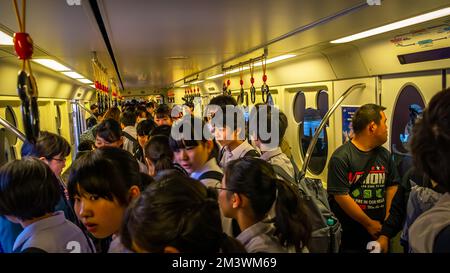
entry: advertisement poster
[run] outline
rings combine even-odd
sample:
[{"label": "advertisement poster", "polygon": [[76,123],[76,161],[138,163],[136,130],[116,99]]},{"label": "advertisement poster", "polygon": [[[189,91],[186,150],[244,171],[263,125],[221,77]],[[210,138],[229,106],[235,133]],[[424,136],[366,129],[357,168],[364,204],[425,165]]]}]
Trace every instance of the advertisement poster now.
[{"label": "advertisement poster", "polygon": [[353,136],[352,123],[351,125],[352,118],[354,114],[359,107],[360,106],[341,106],[342,112],[342,143],[344,143],[350,140]]}]

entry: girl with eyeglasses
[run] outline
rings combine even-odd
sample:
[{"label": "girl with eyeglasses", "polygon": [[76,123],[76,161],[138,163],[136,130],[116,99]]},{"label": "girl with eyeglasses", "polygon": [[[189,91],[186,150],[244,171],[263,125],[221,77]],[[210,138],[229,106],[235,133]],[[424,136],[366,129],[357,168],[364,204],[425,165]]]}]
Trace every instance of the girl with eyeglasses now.
[{"label": "girl with eyeglasses", "polygon": [[[236,238],[244,245],[247,251],[252,253],[257,252],[279,253],[288,252],[305,252],[307,244],[311,234],[311,225],[307,217],[306,209],[298,195],[297,190],[285,181],[277,179],[274,171],[271,165],[265,161],[257,158],[246,157],[229,162],[225,170],[225,175],[220,186],[219,201],[220,206],[225,216],[236,219],[242,232]],[[273,205],[275,208],[275,219],[269,221],[267,217]]]}]

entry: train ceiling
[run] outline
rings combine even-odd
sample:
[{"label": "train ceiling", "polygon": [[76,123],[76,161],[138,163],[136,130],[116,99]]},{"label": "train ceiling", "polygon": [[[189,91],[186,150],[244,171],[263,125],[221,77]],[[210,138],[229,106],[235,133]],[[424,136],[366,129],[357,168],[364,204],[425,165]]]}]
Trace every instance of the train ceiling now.
[{"label": "train ceiling", "polygon": [[[100,11],[117,65],[118,71],[125,89],[138,95],[142,89],[159,90],[173,85],[178,86],[183,83],[183,78],[209,67],[217,66],[204,72],[205,77],[220,73],[223,62],[293,31],[294,30],[366,2],[359,0],[179,0],[35,0],[27,2],[27,28],[39,50],[39,57],[46,54],[59,60],[91,79],[93,75],[91,64],[92,52],[97,52],[98,59],[107,67],[110,76],[118,77],[111,58],[104,41],[90,2],[96,2]],[[366,6],[275,43],[268,46],[269,58],[323,45],[330,46],[329,41],[365,30],[441,8],[449,5],[449,0],[414,1],[413,5],[411,0],[383,0],[380,6]],[[7,32],[19,31],[11,0],[0,0],[0,28]],[[230,64],[263,54],[263,49],[259,49],[229,62]],[[0,62],[5,58],[16,58],[4,53],[12,50],[0,45]]]}]

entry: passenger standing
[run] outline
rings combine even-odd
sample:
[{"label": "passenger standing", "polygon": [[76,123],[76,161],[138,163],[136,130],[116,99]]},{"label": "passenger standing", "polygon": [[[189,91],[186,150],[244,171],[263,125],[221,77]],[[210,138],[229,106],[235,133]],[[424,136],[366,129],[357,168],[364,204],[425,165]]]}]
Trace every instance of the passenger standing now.
[{"label": "passenger standing", "polygon": [[80,157],[77,161],[74,162],[68,185],[69,195],[74,204],[74,208],[78,218],[92,235],[98,239],[104,239],[112,236],[113,241],[107,250],[110,252],[129,252],[120,244],[119,231],[125,209],[134,198],[138,197],[143,187],[137,161],[133,158],[131,154],[121,149],[113,147],[104,147],[93,151]]},{"label": "passenger standing", "polygon": [[74,224],[66,219],[62,211],[55,211],[55,207],[60,199],[60,184],[57,178],[48,165],[37,159],[28,157],[21,160],[16,160],[8,163],[0,169],[0,214],[5,216],[14,223],[18,223],[23,227],[23,231],[18,235],[14,243],[13,252],[37,252],[68,253],[73,251],[77,253],[86,253],[91,252],[87,236],[83,234],[82,230]]},{"label": "passenger standing", "polygon": [[116,120],[112,119],[106,119],[99,124],[96,128],[94,133],[96,137],[95,140],[95,144],[96,148],[107,147],[113,147],[122,148],[123,142],[122,131],[120,125]]},{"label": "passenger standing", "polygon": [[[277,178],[270,164],[260,159],[248,157],[232,161],[226,166],[224,178],[217,188],[220,190],[219,197],[219,204],[225,216],[236,219],[242,232],[237,237],[249,253],[260,252],[272,253],[279,252],[301,252],[306,250],[305,248],[311,235],[311,225],[307,217],[306,211],[299,196],[297,190],[284,181]],[[276,216],[274,222],[263,222],[275,202]]]},{"label": "passenger standing", "polygon": [[450,253],[450,148],[450,88],[436,94],[431,100],[428,106],[423,113],[423,117],[418,121],[413,129],[413,136],[411,147],[415,165],[427,175],[436,183],[446,191],[433,207],[419,216],[409,229],[409,238],[410,246],[413,252],[439,252]]},{"label": "passenger standing", "polygon": [[237,241],[222,232],[219,209],[214,190],[206,188],[199,182],[191,178],[182,176],[169,176],[150,184],[136,201],[132,203],[126,211],[121,231],[122,242],[128,248],[136,252],[153,252],[177,253],[181,252],[196,253],[232,253],[245,252],[244,247]]},{"label": "passenger standing", "polygon": [[384,107],[373,104],[367,104],[360,107],[356,112],[352,120],[355,137],[334,151],[328,166],[328,185],[327,189],[330,196],[330,206],[342,224],[343,232],[341,247],[341,252],[367,252],[366,247],[368,242],[378,237],[383,222],[388,216],[389,209],[399,181],[396,168],[388,150],[380,146],[387,141],[388,133],[386,122],[386,117],[383,111]]},{"label": "passenger standing", "polygon": [[154,120],[157,126],[166,125],[172,126],[172,121],[171,110],[169,106],[165,104],[162,104],[158,106],[154,112]]},{"label": "passenger standing", "polygon": [[136,126],[136,116],[134,112],[128,111],[126,111],[122,113],[120,120],[123,138],[123,149],[129,152],[134,155],[135,151],[139,147],[137,139],[137,134],[135,124]]}]

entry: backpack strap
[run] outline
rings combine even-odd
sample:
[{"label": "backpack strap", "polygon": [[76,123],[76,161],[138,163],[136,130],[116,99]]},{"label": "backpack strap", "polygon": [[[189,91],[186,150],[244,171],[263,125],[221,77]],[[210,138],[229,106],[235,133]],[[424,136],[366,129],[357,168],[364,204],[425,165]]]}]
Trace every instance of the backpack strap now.
[{"label": "backpack strap", "polygon": [[198,179],[199,180],[208,179],[212,179],[216,180],[221,181],[223,177],[223,174],[221,172],[215,171],[206,171],[208,172],[204,172]]},{"label": "backpack strap", "polygon": [[134,143],[132,144],[137,144],[139,145],[138,141],[131,135],[128,133],[124,131],[122,131],[122,135],[126,137],[128,139]]},{"label": "backpack strap", "polygon": [[295,178],[290,175],[281,167],[277,165],[272,165],[273,168],[276,174],[282,177],[285,181],[290,183],[294,185],[298,185],[298,184]]},{"label": "backpack strap", "polygon": [[252,149],[248,151],[244,154],[244,157],[260,157],[260,154],[254,149]]}]

